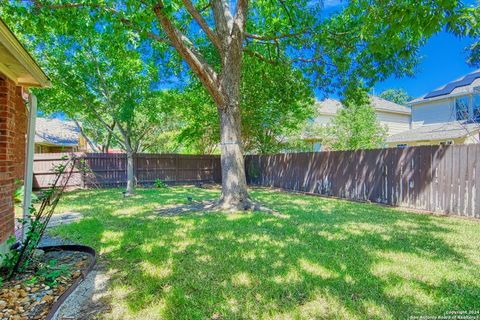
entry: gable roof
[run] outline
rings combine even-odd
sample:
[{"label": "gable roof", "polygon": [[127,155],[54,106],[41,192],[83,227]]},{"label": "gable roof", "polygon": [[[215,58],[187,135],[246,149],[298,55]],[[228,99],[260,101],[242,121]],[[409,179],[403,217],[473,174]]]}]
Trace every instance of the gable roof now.
[{"label": "gable roof", "polygon": [[480,128],[477,123],[473,123],[465,121],[455,121],[451,122],[439,123],[425,125],[387,137],[386,141],[392,143],[397,143],[413,141],[444,140],[466,137],[479,132]]},{"label": "gable roof", "polygon": [[76,124],[72,121],[60,120],[61,119],[36,118],[36,126],[35,143],[67,147],[76,146],[79,144],[79,139],[80,131]]},{"label": "gable roof", "polygon": [[50,86],[50,81],[43,71],[4,22],[0,18],[0,72],[13,81],[18,85],[38,87],[43,87]]},{"label": "gable roof", "polygon": [[450,82],[428,93],[409,102],[409,104],[416,104],[429,101],[441,99],[464,94],[471,93],[475,87],[480,86],[480,69],[479,69]]},{"label": "gable roof", "polygon": [[[412,113],[410,108],[384,99],[377,96],[371,95],[370,100],[373,107],[376,111],[379,111],[393,113],[404,114],[408,115]],[[319,113],[325,115],[335,115],[339,109],[344,105],[338,100],[329,98],[322,101],[316,101]]]}]

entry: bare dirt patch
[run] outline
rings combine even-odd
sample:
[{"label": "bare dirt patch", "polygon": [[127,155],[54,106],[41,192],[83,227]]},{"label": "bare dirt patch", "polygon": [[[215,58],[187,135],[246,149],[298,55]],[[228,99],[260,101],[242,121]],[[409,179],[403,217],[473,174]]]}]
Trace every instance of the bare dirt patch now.
[{"label": "bare dirt patch", "polygon": [[177,204],[165,205],[160,207],[155,210],[155,213],[161,216],[176,216],[188,214],[193,213],[199,213],[216,212],[220,213],[239,212],[249,213],[256,212],[262,212],[271,214],[277,216],[282,217],[286,216],[275,210],[269,208],[257,202],[252,201],[252,205],[248,210],[236,211],[227,211],[219,205],[218,200],[206,200],[204,201],[190,201],[186,204]]}]

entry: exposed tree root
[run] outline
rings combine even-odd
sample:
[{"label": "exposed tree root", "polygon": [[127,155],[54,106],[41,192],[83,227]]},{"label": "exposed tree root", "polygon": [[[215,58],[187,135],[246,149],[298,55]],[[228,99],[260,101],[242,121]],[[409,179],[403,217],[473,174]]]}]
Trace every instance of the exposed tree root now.
[{"label": "exposed tree root", "polygon": [[261,204],[255,201],[249,200],[248,207],[244,202],[237,206],[226,205],[220,201],[216,200],[207,200],[205,201],[192,201],[187,204],[183,204],[169,205],[163,206],[155,210],[155,214],[156,213],[162,216],[174,216],[186,214],[196,212],[220,212],[224,213],[247,212],[260,212],[269,213],[278,216],[284,217],[284,215]]}]

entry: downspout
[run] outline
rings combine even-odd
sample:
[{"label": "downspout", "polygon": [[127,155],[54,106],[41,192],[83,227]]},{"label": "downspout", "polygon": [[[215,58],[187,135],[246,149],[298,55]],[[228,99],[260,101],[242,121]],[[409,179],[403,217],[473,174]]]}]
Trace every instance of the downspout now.
[{"label": "downspout", "polygon": [[[32,196],[33,182],[33,171],[34,149],[35,132],[36,126],[37,104],[37,100],[36,96],[32,93],[30,93],[28,99],[28,107],[29,114],[27,134],[26,155],[25,167],[24,188],[23,211],[23,217],[24,221],[28,221],[30,214],[29,210],[30,210]],[[22,230],[22,238],[25,238],[26,234],[25,233],[26,229],[26,224]]]}]

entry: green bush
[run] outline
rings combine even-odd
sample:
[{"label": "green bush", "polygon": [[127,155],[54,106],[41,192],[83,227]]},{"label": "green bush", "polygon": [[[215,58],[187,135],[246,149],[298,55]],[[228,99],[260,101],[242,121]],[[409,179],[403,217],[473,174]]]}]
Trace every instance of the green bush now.
[{"label": "green bush", "polygon": [[166,183],[159,179],[156,179],[154,184],[156,188],[158,188],[163,189],[168,187]]}]

